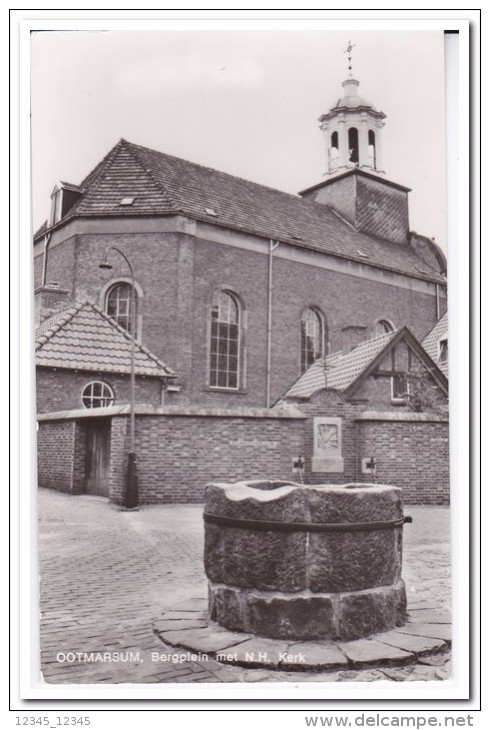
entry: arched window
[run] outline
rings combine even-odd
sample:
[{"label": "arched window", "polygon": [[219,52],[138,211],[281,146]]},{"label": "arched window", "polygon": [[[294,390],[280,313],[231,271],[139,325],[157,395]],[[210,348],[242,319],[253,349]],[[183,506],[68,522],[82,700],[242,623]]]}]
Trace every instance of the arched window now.
[{"label": "arched window", "polygon": [[[129,332],[131,332],[131,312],[130,308],[131,298],[131,284],[124,282],[120,282],[113,285],[107,292],[106,297],[105,309],[108,315],[112,317],[119,325]],[[135,324],[137,320],[137,295],[135,291],[135,299],[134,303],[135,309]]]},{"label": "arched window", "polygon": [[318,310],[314,308],[308,308],[304,313],[301,320],[301,371],[303,372],[316,360],[324,355],[324,344],[325,338],[324,329],[324,321],[322,316]]},{"label": "arched window", "polygon": [[348,136],[349,158],[352,163],[358,164],[359,160],[359,153],[358,130],[355,128],[350,128],[348,131]]},{"label": "arched window", "polygon": [[230,389],[238,389],[240,384],[241,334],[241,309],[238,299],[230,292],[223,290],[215,293],[212,300],[210,330],[210,349],[209,386]]},{"label": "arched window", "polygon": [[376,169],[376,150],[375,135],[374,131],[370,130],[368,132],[368,153],[370,161],[374,168]]},{"label": "arched window", "polygon": [[328,150],[328,155],[329,169],[331,172],[332,168],[331,165],[335,163],[339,156],[338,143],[338,132],[336,131],[331,134],[330,144],[330,148]]},{"label": "arched window", "polygon": [[86,385],[82,393],[82,403],[87,408],[107,407],[113,405],[115,399],[113,390],[104,381],[92,381]]},{"label": "arched window", "polygon": [[396,331],[394,326],[389,320],[381,319],[376,322],[375,327],[375,335],[376,337]]}]

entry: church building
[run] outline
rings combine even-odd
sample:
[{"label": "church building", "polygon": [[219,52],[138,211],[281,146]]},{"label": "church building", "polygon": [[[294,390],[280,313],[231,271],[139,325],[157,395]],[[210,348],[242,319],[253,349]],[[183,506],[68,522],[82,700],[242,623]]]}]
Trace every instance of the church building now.
[{"label": "church building", "polygon": [[442,503],[449,500],[447,417],[447,373],[421,344],[447,311],[446,258],[434,241],[409,231],[408,188],[386,177],[383,156],[384,113],[359,95],[359,82],[349,75],[338,98],[320,119],[326,166],[325,179],[294,196],[121,139],[81,183],[57,182],[52,193],[50,218],[34,235],[39,484],[74,493],[88,492],[123,501],[128,452],[135,452],[139,503],[200,501],[208,481],[254,478],[294,479],[314,483],[382,480],[402,486],[411,502]]}]

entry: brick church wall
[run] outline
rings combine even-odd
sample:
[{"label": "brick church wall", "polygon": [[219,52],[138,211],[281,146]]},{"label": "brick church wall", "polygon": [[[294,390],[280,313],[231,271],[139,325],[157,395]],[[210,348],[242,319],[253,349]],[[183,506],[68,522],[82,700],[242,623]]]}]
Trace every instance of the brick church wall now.
[{"label": "brick church wall", "polygon": [[[46,281],[56,280],[73,301],[91,300],[101,305],[104,288],[112,281],[128,278],[127,267],[118,255],[111,258],[114,268],[110,275],[98,268],[98,262],[105,257],[108,246],[116,245],[128,255],[134,265],[136,282],[143,292],[140,303],[142,343],[177,373],[181,390],[177,400],[181,405],[191,404],[209,407],[266,407],[268,243],[264,240],[225,230],[219,234],[233,245],[205,239],[217,235],[215,231],[204,231],[199,238],[182,231],[137,232],[135,220],[119,224],[127,227],[128,233],[77,233],[63,242],[51,241]],[[281,397],[300,374],[300,319],[306,307],[316,305],[325,315],[331,353],[353,346],[352,328],[357,328],[359,340],[372,336],[376,320],[388,319],[397,327],[405,324],[419,340],[425,336],[436,317],[435,290],[418,291],[410,286],[398,286],[400,277],[387,271],[373,280],[373,269],[352,263],[344,272],[327,267],[319,254],[281,244],[273,259],[271,400]],[[226,392],[208,388],[208,336],[209,314],[213,291],[228,287],[243,304],[243,337],[245,377],[240,392]]]}]

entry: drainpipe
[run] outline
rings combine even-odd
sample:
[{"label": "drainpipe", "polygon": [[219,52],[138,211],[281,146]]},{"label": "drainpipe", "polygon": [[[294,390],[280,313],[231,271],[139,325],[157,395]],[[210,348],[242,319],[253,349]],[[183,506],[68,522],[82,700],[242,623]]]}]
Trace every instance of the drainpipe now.
[{"label": "drainpipe", "polygon": [[48,247],[51,236],[51,233],[46,233],[44,239],[44,252],[43,257],[42,274],[41,285],[43,288],[46,284],[47,266],[47,261]]},{"label": "drainpipe", "polygon": [[272,239],[269,242],[268,282],[268,308],[267,331],[267,354],[266,377],[266,407],[270,408],[271,374],[271,339],[272,317],[272,274],[273,252],[280,246],[279,242],[274,243]]},{"label": "drainpipe", "polygon": [[359,448],[359,423],[356,419],[355,426],[355,453],[356,457],[355,476],[355,482],[358,483],[359,481],[359,463],[360,459]]},{"label": "drainpipe", "polygon": [[436,283],[436,320],[437,322],[440,318],[440,292],[439,285],[440,284]]}]

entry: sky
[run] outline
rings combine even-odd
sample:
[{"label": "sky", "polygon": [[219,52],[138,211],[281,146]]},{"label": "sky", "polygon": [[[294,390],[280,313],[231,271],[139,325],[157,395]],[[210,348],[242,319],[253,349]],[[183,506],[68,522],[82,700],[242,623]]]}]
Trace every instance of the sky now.
[{"label": "sky", "polygon": [[326,155],[318,118],[330,109],[342,94],[341,83],[348,75],[346,45],[352,41],[353,75],[360,82],[359,93],[387,115],[383,136],[383,165],[388,179],[413,189],[409,196],[411,229],[434,239],[446,249],[445,210],[444,64],[442,31],[393,31],[256,30],[46,31],[31,34],[32,230],[36,230],[48,216],[51,192],[58,179],[77,185],[121,138],[293,194],[325,179]]}]

